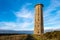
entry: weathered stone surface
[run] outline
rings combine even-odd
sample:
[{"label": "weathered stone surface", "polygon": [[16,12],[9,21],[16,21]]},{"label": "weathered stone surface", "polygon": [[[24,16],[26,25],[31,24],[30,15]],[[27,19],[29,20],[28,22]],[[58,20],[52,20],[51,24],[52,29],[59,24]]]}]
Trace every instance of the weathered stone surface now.
[{"label": "weathered stone surface", "polygon": [[42,4],[37,4],[35,7],[35,20],[34,24],[35,22],[34,29],[34,34],[38,35],[42,35],[44,31],[43,24],[43,17],[42,6],[43,8]]}]

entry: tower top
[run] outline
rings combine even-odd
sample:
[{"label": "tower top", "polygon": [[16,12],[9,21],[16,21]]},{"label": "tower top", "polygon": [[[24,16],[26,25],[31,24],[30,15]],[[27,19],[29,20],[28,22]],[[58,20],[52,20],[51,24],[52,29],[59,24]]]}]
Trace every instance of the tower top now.
[{"label": "tower top", "polygon": [[37,5],[41,5],[39,6],[43,7],[43,4],[38,4],[34,6],[36,7]]}]

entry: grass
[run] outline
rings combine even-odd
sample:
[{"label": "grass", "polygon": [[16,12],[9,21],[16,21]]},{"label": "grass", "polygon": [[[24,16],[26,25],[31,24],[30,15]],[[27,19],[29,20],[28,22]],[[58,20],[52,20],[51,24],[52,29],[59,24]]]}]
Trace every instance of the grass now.
[{"label": "grass", "polygon": [[24,39],[28,36],[26,35],[1,35],[0,38],[0,40],[26,40]]},{"label": "grass", "polygon": [[8,34],[2,35],[0,35],[0,40],[60,40],[60,31],[55,31],[53,32],[48,32],[44,34],[42,35],[44,36],[39,36],[32,34],[33,35],[25,34],[16,34],[12,35],[14,34],[8,35],[10,34],[6,35]]}]

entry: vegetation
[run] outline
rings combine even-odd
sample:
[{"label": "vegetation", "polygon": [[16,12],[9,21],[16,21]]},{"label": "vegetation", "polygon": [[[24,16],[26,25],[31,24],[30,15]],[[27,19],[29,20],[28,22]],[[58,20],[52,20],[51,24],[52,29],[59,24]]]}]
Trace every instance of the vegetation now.
[{"label": "vegetation", "polygon": [[2,35],[0,36],[0,40],[26,40],[24,39],[28,36],[26,35],[24,35],[20,34],[22,35]]},{"label": "vegetation", "polygon": [[56,31],[52,32],[48,32],[44,34],[41,36],[36,35],[32,34],[34,35],[24,34],[16,34],[12,35],[14,34],[8,35],[10,34],[6,35],[7,34],[3,35],[0,35],[0,40],[60,40],[60,31]]},{"label": "vegetation", "polygon": [[48,32],[43,35],[48,39],[55,40],[60,40],[60,31],[56,31],[52,32]]}]

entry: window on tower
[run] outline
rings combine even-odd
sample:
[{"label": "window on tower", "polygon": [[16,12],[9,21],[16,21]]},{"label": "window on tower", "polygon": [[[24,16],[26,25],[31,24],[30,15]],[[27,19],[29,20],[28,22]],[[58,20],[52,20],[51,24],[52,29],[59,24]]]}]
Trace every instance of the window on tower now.
[{"label": "window on tower", "polygon": [[38,20],[39,22],[39,17]]},{"label": "window on tower", "polygon": [[40,18],[38,14],[38,22]]},{"label": "window on tower", "polygon": [[38,33],[39,35],[39,30]]},{"label": "window on tower", "polygon": [[36,23],[35,26],[36,28]]},{"label": "window on tower", "polygon": [[39,28],[39,25],[38,26]]}]

